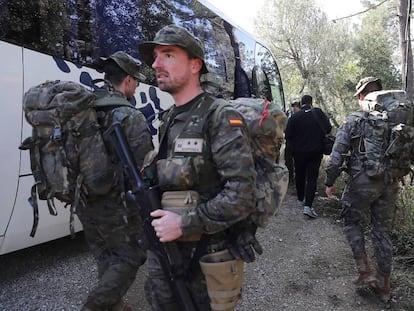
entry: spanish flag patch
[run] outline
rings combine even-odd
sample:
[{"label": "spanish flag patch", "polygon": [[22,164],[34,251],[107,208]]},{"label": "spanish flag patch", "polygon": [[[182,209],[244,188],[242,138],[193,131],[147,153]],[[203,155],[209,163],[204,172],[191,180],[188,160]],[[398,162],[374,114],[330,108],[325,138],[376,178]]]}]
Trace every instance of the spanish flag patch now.
[{"label": "spanish flag patch", "polygon": [[243,124],[243,120],[239,118],[230,118],[229,120],[229,124],[232,126],[242,126]]}]

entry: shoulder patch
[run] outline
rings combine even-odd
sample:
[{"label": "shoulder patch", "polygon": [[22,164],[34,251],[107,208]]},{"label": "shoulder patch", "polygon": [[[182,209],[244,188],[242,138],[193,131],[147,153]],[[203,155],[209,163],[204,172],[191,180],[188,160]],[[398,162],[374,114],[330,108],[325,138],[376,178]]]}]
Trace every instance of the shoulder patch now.
[{"label": "shoulder patch", "polygon": [[244,124],[242,119],[240,118],[230,118],[228,119],[230,126],[237,127],[239,127],[243,125]]}]

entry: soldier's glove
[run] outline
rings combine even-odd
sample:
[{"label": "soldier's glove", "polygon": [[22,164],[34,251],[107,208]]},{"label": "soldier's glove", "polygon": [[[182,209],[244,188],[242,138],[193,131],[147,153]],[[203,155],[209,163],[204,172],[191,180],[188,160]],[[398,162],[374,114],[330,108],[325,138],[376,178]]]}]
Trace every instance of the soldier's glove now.
[{"label": "soldier's glove", "polygon": [[255,236],[257,228],[256,225],[246,220],[244,220],[236,224],[229,229],[228,248],[233,257],[237,259],[241,259],[248,263],[255,261],[255,252],[260,255],[264,252],[261,246]]}]

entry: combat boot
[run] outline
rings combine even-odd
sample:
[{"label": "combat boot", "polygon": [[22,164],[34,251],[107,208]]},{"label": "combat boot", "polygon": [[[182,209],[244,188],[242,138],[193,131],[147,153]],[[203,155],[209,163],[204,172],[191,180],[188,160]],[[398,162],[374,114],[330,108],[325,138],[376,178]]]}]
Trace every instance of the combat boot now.
[{"label": "combat boot", "polygon": [[390,278],[390,277],[389,273],[383,273],[379,271],[377,271],[376,278],[376,282],[372,283],[371,285],[380,296],[380,298],[383,302],[387,302],[390,301],[391,297]]},{"label": "combat boot", "polygon": [[354,255],[354,257],[356,264],[357,269],[359,274],[358,275],[352,282],[356,285],[362,285],[374,283],[376,282],[376,278],[375,273],[371,268],[368,261],[368,258],[366,254],[357,254],[359,255]]}]

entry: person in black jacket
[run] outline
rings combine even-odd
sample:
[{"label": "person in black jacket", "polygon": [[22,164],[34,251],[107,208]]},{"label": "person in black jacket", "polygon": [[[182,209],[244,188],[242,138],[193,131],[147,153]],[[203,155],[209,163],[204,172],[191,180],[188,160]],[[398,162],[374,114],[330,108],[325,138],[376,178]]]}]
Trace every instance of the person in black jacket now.
[{"label": "person in black jacket", "polygon": [[313,97],[309,95],[304,95],[301,100],[301,110],[291,116],[288,120],[285,136],[287,143],[292,147],[295,168],[296,180],[297,203],[299,207],[303,207],[303,214],[315,219],[318,215],[312,206],[314,200],[317,184],[317,180],[319,172],[319,168],[323,155],[323,140],[325,133],[329,133],[332,127],[325,113],[319,108],[312,108]]},{"label": "person in black jacket", "polygon": [[[293,183],[295,180],[294,162],[293,157],[292,149],[286,140],[285,148],[285,152],[284,157],[285,155],[285,164],[289,171],[289,186],[293,185]],[[291,105],[291,108],[287,113],[289,119],[293,114],[301,110],[300,103],[300,101],[294,101]]]}]

